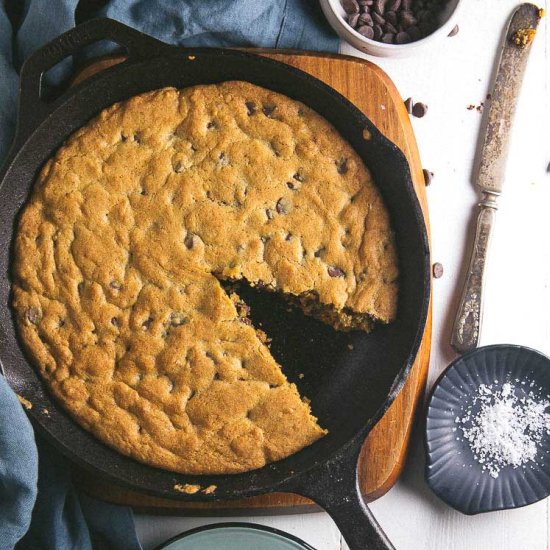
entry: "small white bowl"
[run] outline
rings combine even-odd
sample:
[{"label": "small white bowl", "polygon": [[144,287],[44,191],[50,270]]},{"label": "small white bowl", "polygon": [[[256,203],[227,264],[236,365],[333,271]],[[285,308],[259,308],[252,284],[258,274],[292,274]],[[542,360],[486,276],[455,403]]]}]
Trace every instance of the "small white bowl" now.
[{"label": "small white bowl", "polygon": [[369,39],[356,32],[346,21],[347,15],[341,4],[340,0],[320,0],[321,7],[329,23],[341,38],[356,48],[368,54],[383,57],[405,57],[418,52],[437,41],[447,36],[454,27],[463,2],[462,0],[449,0],[440,18],[440,27],[425,38],[406,44],[387,44]]}]

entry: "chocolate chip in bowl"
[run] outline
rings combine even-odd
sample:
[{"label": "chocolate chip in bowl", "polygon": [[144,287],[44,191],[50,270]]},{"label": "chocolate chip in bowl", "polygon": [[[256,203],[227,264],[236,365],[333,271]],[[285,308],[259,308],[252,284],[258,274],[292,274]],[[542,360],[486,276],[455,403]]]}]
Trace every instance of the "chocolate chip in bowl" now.
[{"label": "chocolate chip in bowl", "polygon": [[341,37],[353,46],[369,54],[385,57],[400,57],[408,55],[436,39],[446,37],[452,32],[456,25],[456,19],[462,2],[458,0],[320,0],[322,9],[330,24]]}]

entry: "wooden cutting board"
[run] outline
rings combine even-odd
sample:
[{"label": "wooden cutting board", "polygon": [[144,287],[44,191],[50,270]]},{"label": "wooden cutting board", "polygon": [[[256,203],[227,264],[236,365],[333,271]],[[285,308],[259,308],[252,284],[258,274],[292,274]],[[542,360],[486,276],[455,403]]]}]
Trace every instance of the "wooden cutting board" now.
[{"label": "wooden cutting board", "polygon": [[[253,50],[254,52],[298,68],[325,82],[350,100],[392,141],[403,151],[409,162],[414,185],[428,224],[428,215],[425,184],[417,146],[409,117],[399,92],[388,76],[378,67],[368,61],[348,56],[277,50]],[[422,399],[429,363],[431,340],[431,305],[426,327],[419,353],[404,387],[388,411],[371,432],[364,445],[360,459],[361,484],[366,501],[371,501],[383,495],[393,486],[402,470],[416,410]],[[303,512],[318,509],[310,500],[293,494],[277,493],[236,501],[209,503],[185,503],[153,497],[101,482],[93,475],[81,470],[74,470],[74,479],[79,487],[94,497],[114,503],[130,505],[137,509],[157,512],[202,515]],[[120,57],[101,60],[83,70],[73,82],[78,82],[107,67],[124,60]]]}]

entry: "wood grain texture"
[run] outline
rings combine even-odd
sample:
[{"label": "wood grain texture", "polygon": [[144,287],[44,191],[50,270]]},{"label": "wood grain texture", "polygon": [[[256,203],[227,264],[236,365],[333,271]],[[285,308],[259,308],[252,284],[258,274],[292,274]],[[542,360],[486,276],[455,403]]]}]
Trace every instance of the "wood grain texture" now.
[{"label": "wood grain texture", "polygon": [[[409,162],[414,185],[428,224],[428,213],[424,180],[418,150],[409,117],[399,93],[390,78],[378,67],[368,61],[349,56],[275,50],[253,50],[254,52],[298,68],[327,83],[351,101],[392,141],[403,151]],[[393,486],[402,470],[417,406],[422,397],[428,370],[432,328],[431,305],[424,336],[416,361],[404,387],[388,411],[372,431],[366,441],[360,457],[361,483],[366,500],[371,501],[383,495]],[[176,514],[184,510],[186,514],[215,515],[225,512],[240,514],[261,513],[298,513],[319,509],[309,500],[293,494],[275,493],[238,501],[211,503],[185,503],[153,497],[101,482],[91,474],[81,470],[74,470],[74,476],[76,484],[89,494],[97,498],[120,504],[126,504],[142,510]],[[100,61],[83,70],[74,80],[75,84],[103,69],[120,62],[124,58],[112,58]]]}]

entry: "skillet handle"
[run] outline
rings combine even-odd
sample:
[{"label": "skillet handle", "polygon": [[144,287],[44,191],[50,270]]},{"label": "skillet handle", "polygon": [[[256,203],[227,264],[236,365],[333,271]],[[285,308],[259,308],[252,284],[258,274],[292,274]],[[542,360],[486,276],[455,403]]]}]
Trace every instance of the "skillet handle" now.
[{"label": "skillet handle", "polygon": [[131,61],[158,56],[170,46],[114,20],[106,18],[91,19],[59,36],[32,54],[23,64],[20,75],[20,88],[19,113],[16,137],[16,142],[24,139],[45,119],[55,106],[55,102],[51,103],[44,101],[42,94],[42,81],[44,73],[69,56],[76,53],[85,46],[104,40],[111,40],[126,49],[127,59]]},{"label": "skillet handle", "polygon": [[364,438],[362,437],[351,444],[353,450],[347,449],[342,452],[325,464],[316,467],[287,482],[282,490],[293,492],[314,500],[318,504],[330,515],[340,530],[350,550],[395,550],[393,546],[377,522],[372,513],[362,498],[358,477],[358,459]]}]

